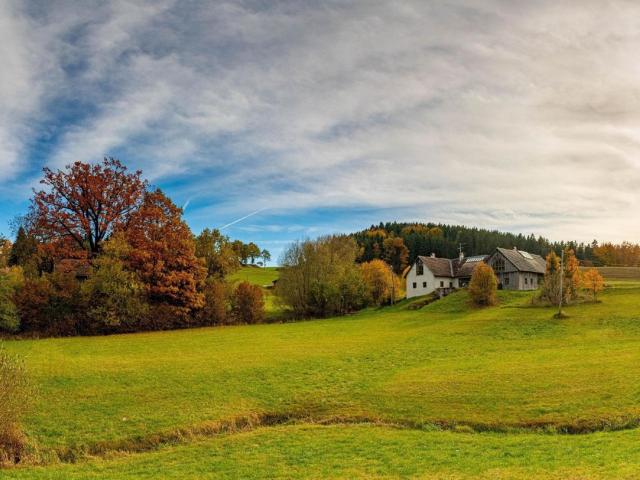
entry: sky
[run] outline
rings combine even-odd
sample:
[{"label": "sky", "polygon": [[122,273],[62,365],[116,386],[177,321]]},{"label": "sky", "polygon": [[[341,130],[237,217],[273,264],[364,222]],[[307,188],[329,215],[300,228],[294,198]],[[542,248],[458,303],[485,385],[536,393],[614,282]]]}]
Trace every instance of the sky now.
[{"label": "sky", "polygon": [[195,233],[206,227],[222,227],[230,237],[253,241],[277,255],[293,240],[329,233],[355,231],[381,221],[432,221],[543,235],[554,240],[640,241],[640,61],[640,1],[619,1],[386,1],[103,1],[0,1],[0,233],[10,234],[9,219],[24,212],[44,166],[58,168],[75,161],[94,162],[110,155],[139,170],[185,209],[185,218]]}]

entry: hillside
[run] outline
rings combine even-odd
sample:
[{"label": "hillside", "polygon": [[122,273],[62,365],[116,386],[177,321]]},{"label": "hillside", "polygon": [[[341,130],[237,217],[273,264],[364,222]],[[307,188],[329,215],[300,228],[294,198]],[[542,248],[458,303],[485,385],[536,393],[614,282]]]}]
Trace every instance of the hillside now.
[{"label": "hillside", "polygon": [[[603,464],[616,464],[619,470],[606,469],[612,479],[640,468],[637,456],[628,455],[638,439],[640,386],[640,324],[635,313],[640,308],[640,289],[636,283],[607,289],[600,304],[568,307],[569,320],[551,320],[551,309],[528,307],[529,293],[500,291],[500,307],[481,310],[469,309],[464,291],[418,310],[408,310],[406,301],[393,308],[365,311],[350,317],[297,323],[217,328],[100,337],[10,341],[6,348],[23,356],[39,393],[25,428],[42,455],[72,459],[86,451],[101,455],[115,450],[142,451],[167,443],[180,444],[154,452],[78,465],[7,471],[7,478],[82,478],[88,471],[102,470],[117,478],[139,478],[145,464],[148,478],[163,465],[170,465],[168,477],[183,478],[214,467],[222,472],[247,471],[259,475],[297,476],[307,461],[309,477],[326,475],[359,476],[434,473],[450,468],[460,476],[500,469],[506,478],[525,478],[533,472],[559,476],[558,472],[578,472],[582,478],[602,478]],[[272,450],[281,463],[266,465],[266,455]],[[571,454],[577,447],[592,453],[581,458]],[[322,450],[317,461],[307,456],[306,450]],[[215,432],[252,431],[209,438]],[[311,422],[331,423],[331,427],[304,426]],[[336,468],[326,471],[321,457]],[[632,428],[625,432],[588,433]],[[569,437],[562,432],[585,433]],[[242,454],[250,444],[251,455]]]}]

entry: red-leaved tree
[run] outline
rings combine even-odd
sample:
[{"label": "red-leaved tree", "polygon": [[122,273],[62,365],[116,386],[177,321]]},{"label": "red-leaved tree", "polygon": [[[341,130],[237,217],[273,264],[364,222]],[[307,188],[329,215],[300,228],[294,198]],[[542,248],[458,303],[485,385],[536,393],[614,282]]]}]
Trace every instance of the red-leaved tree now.
[{"label": "red-leaved tree", "polygon": [[69,255],[70,250],[84,251],[90,256],[95,256],[100,252],[103,241],[114,231],[127,225],[131,216],[140,207],[146,188],[146,182],[141,179],[141,171],[130,173],[121,162],[113,158],[104,158],[102,163],[92,165],[80,162],[65,166],[65,170],[54,171],[44,167],[44,178],[39,182],[47,187],[43,190],[34,191],[28,221],[31,232],[45,243],[54,245],[58,257]]},{"label": "red-leaved tree", "polygon": [[[135,211],[125,232],[128,243],[132,247],[129,257],[130,268],[137,273],[146,287],[148,299],[152,305],[163,307],[162,316],[168,317],[155,319],[165,323],[165,321],[176,322],[171,325],[155,325],[156,328],[168,328],[172,326],[180,326],[190,312],[203,306],[204,300],[199,288],[206,275],[206,270],[195,254],[195,244],[192,233],[181,217],[183,211],[158,189],[146,193],[141,207]],[[170,320],[170,315],[176,318]]]}]

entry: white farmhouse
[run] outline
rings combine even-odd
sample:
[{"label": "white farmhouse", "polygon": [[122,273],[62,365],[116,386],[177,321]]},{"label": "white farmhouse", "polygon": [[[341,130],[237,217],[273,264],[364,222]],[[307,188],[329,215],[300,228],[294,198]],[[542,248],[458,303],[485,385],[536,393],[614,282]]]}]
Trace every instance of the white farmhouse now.
[{"label": "white farmhouse", "polygon": [[465,258],[462,252],[458,259],[451,259],[439,258],[432,254],[428,257],[424,256],[419,256],[406,275],[406,296],[410,298],[435,292],[445,295],[456,289],[467,285],[476,266],[481,262],[487,259],[487,255],[481,255]]},{"label": "white farmhouse", "polygon": [[406,274],[406,286],[407,298],[428,294],[436,291],[443,296],[455,289],[465,287],[468,283],[476,266],[483,261],[492,267],[498,280],[498,289],[527,290],[534,290],[539,286],[543,278],[545,270],[545,261],[541,256],[514,249],[497,248],[491,255],[481,255],[465,258],[462,252],[457,259],[436,258],[435,253],[428,257],[419,256]]}]

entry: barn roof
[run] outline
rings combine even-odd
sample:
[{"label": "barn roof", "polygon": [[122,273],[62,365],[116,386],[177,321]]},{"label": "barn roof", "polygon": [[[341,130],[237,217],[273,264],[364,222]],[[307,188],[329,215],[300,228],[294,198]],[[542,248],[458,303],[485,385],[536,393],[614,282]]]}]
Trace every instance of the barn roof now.
[{"label": "barn roof", "polygon": [[530,272],[544,274],[546,269],[546,261],[539,255],[533,254],[523,251],[515,249],[507,249],[498,247],[496,251],[500,253],[514,265],[517,270],[524,272]]}]

